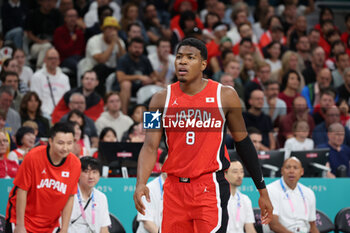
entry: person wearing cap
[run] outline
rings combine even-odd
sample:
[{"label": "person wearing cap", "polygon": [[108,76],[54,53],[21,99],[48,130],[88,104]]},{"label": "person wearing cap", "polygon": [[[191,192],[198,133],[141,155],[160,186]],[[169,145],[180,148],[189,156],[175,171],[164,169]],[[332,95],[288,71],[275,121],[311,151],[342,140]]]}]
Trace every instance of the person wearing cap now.
[{"label": "person wearing cap", "polygon": [[92,69],[96,72],[99,79],[100,80],[99,85],[97,88],[97,92],[101,95],[105,95],[104,86],[105,80],[110,73],[114,72],[117,66],[117,62],[120,57],[125,54],[125,46],[124,42],[120,39],[118,35],[118,30],[121,28],[117,19],[111,16],[106,16],[101,27],[102,33],[96,35],[90,38],[87,43],[86,50],[86,58],[80,61],[78,67],[79,71],[77,72],[81,75],[86,71]]},{"label": "person wearing cap", "polygon": [[315,233],[320,233],[316,226],[316,200],[314,192],[309,188],[299,182],[299,180],[304,173],[304,170],[300,161],[295,157],[291,157],[285,160],[281,170],[282,176],[281,178],[268,185],[267,188],[274,210],[273,211],[273,218],[269,225],[263,225],[264,231],[265,233],[274,232],[297,232],[304,233],[308,232]]},{"label": "person wearing cap", "polygon": [[[64,18],[65,24],[57,28],[54,33],[53,39],[53,43],[60,55],[61,67],[65,67],[69,69],[72,73],[76,74],[77,71],[76,68],[79,61],[82,57],[84,53],[85,47],[85,43],[84,34],[82,30],[78,26],[78,12],[74,9],[70,9],[65,12]],[[75,83],[71,82],[72,87]],[[69,79],[72,81],[74,79]]]},{"label": "person wearing cap", "polygon": [[15,136],[16,136],[16,141],[18,148],[14,150],[11,151],[8,156],[8,159],[14,161],[18,164],[19,164],[23,161],[24,157],[29,151],[31,149],[34,147],[35,140],[36,138],[34,133],[34,129],[30,127],[22,127],[20,128],[19,128]]}]

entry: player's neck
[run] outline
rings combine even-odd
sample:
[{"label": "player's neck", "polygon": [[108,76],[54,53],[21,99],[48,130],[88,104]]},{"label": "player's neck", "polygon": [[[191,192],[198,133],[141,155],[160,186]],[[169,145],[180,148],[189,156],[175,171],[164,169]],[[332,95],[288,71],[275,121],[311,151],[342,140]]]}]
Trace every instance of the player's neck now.
[{"label": "player's neck", "polygon": [[189,95],[195,95],[200,92],[205,88],[208,83],[208,81],[203,78],[196,78],[196,79],[190,82],[180,82],[180,89],[185,93]]},{"label": "player's neck", "polygon": [[232,185],[230,185],[230,191],[232,196],[234,196],[236,194],[236,190],[237,190],[236,186]]}]

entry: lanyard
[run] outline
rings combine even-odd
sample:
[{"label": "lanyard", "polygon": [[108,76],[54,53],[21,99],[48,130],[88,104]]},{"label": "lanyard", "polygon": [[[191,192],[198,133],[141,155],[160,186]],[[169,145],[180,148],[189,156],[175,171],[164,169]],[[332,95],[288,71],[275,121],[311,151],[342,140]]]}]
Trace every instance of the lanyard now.
[{"label": "lanyard", "polygon": [[[87,222],[86,217],[85,211],[82,204],[82,199],[80,195],[80,192],[79,187],[78,185],[77,195],[80,208],[83,219]],[[94,226],[95,222],[95,210],[94,191],[92,191],[91,198],[92,205],[91,209],[92,213],[92,223]]]},{"label": "lanyard", "polygon": [[[288,200],[291,207],[292,212],[294,212],[294,206],[290,198],[284,185],[282,181],[282,177],[280,180],[280,184]],[[304,204],[305,211],[305,215],[307,215],[307,206],[305,197],[301,188],[299,184],[297,184],[298,189],[302,197]]]},{"label": "lanyard", "polygon": [[240,218],[240,213],[241,203],[240,196],[238,192],[238,190],[236,191],[237,199],[237,205],[236,220],[236,225],[239,226]]},{"label": "lanyard", "polygon": [[163,201],[163,187],[161,175],[160,175],[158,180],[159,182],[160,189],[161,193],[161,198]]}]

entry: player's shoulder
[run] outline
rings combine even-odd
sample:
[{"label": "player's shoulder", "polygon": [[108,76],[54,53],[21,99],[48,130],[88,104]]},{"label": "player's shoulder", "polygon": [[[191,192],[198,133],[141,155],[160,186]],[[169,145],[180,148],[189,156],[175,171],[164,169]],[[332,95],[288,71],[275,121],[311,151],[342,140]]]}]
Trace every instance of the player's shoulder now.
[{"label": "player's shoulder", "polygon": [[157,92],[153,95],[149,106],[150,106],[150,109],[155,108],[163,108],[165,105],[166,100],[167,96],[168,90],[167,91],[168,87]]},{"label": "player's shoulder", "polygon": [[43,145],[41,146],[39,146],[34,148],[30,150],[24,158],[24,159],[29,160],[41,160],[41,156],[47,154],[47,146]]}]

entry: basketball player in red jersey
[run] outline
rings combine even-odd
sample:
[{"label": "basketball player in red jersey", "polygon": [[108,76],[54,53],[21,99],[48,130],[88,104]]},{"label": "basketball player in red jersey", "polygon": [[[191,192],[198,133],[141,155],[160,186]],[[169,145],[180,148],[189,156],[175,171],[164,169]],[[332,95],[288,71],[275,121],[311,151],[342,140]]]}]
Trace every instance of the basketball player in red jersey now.
[{"label": "basketball player in red jersey", "polygon": [[190,38],[184,40],[178,45],[175,62],[176,74],[179,81],[171,85],[167,89],[154,95],[150,104],[151,111],[162,111],[163,115],[161,129],[147,130],[145,142],[139,156],[137,180],[134,198],[136,209],[143,215],[145,209],[141,199],[144,194],[149,202],[149,191],[146,184],[156,161],[157,151],[162,135],[162,128],[165,129],[166,142],[168,147],[168,158],[161,170],[169,175],[164,185],[162,232],[190,233],[195,232],[205,233],[214,232],[226,232],[228,220],[227,205],[230,196],[229,185],[224,176],[224,171],[230,167],[229,157],[223,141],[225,133],[226,123],[234,138],[237,151],[251,175],[260,194],[259,205],[261,209],[263,224],[268,224],[272,218],[272,206],[268,195],[255,149],[247,134],[237,93],[231,88],[203,78],[203,73],[207,64],[207,52],[204,44],[196,39]]},{"label": "basketball player in red jersey", "polygon": [[40,146],[31,150],[25,157],[14,180],[14,186],[10,193],[6,213],[6,225],[5,232],[13,232],[18,233],[43,232],[47,233],[56,232],[59,225],[59,217],[62,216],[62,223],[60,232],[67,232],[70,218],[74,201],[74,195],[77,191],[77,185],[80,174],[80,161],[75,155],[71,153],[74,145],[74,131],[73,126],[67,123],[57,123],[51,130],[51,135],[49,141],[49,146]]}]

